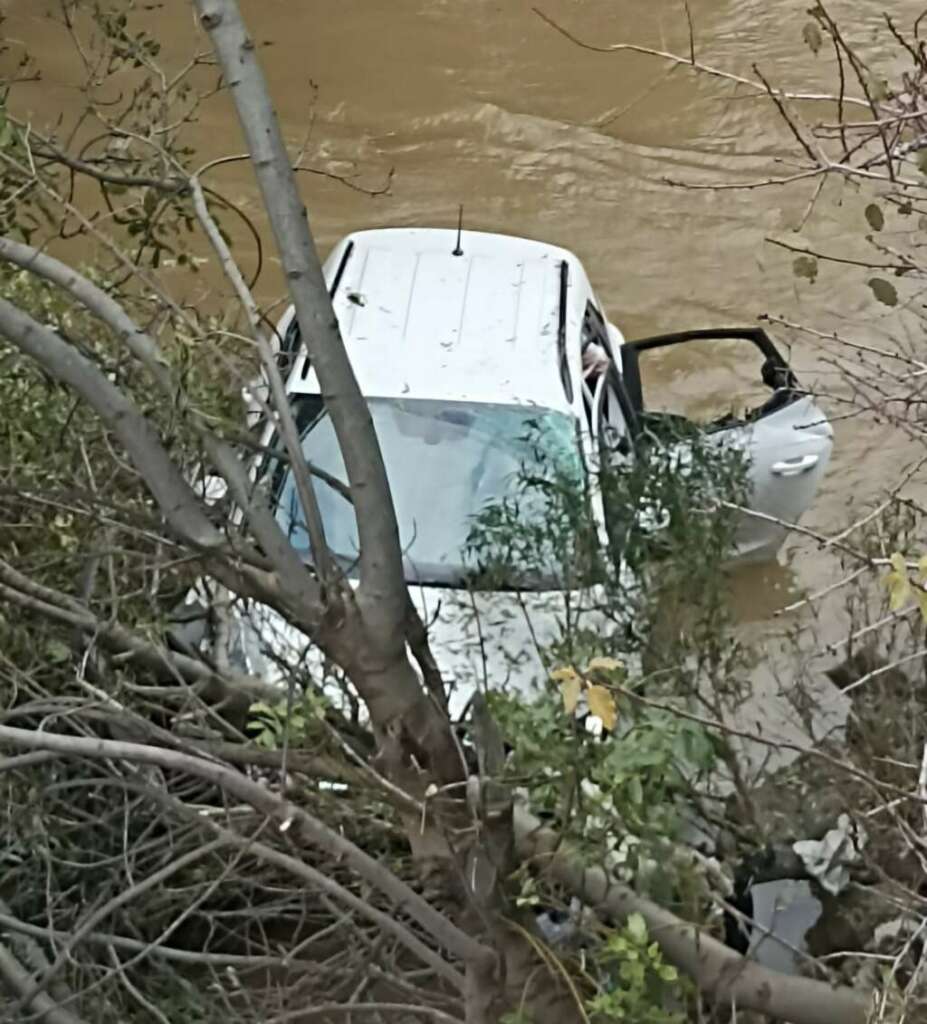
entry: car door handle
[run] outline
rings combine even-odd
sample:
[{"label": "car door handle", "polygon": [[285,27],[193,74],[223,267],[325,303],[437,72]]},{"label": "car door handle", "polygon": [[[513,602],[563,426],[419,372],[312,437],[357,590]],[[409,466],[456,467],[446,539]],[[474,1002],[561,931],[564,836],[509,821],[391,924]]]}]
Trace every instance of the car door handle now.
[{"label": "car door handle", "polygon": [[793,459],[788,459],[772,464],[771,471],[774,475],[781,476],[794,476],[807,472],[817,465],[819,459],[819,455],[810,453]]}]

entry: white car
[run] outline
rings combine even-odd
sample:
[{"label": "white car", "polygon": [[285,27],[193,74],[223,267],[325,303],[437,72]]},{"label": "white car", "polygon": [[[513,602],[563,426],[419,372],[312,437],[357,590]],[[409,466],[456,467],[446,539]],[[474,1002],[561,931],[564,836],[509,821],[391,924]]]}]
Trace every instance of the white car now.
[{"label": "white car", "polygon": [[[741,345],[762,364],[762,381],[774,390],[762,407],[704,428],[718,444],[734,444],[748,455],[752,509],[772,518],[745,517],[738,536],[736,557],[756,559],[774,556],[787,531],[781,523],[796,522],[810,505],[831,453],[832,431],[823,413],[799,390],[787,365],[762,329],[693,331],[628,343],[607,319],[577,256],[547,243],[488,233],[434,229],[385,229],[356,232],[339,242],[325,263],[325,274],[346,348],[375,424],[393,494],[410,589],[429,632],[433,652],[451,689],[451,711],[459,714],[477,686],[510,686],[527,696],[546,680],[543,652],[562,635],[566,621],[596,610],[595,588],[576,593],[542,572],[532,584],[491,591],[468,588],[468,540],[475,516],[491,504],[518,497],[518,482],[541,448],[570,471],[592,475],[603,445],[619,459],[632,459],[641,436],[662,420],[643,406],[642,365],[647,354],[696,340]],[[291,307],[279,322],[280,356],[307,460],[346,483],[340,453]],[[281,659],[306,665],[307,642],[266,609],[252,608],[243,618],[248,669],[272,678]],[[356,555],[357,539],[352,507],[340,491],[316,477],[316,490],[329,546],[349,575]],[[277,516],[296,548],[311,556],[292,475],[282,462],[270,475]],[[591,341],[609,354],[608,370],[584,376],[584,351]],[[590,488],[591,506],[603,545],[607,542],[608,511],[597,488]]]}]

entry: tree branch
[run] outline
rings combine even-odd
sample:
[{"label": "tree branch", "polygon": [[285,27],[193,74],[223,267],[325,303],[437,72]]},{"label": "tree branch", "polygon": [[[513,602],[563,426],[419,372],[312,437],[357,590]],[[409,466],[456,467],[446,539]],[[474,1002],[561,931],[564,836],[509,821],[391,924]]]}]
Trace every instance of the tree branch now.
[{"label": "tree branch", "polygon": [[91,313],[108,325],[138,360],[148,370],[167,398],[172,400],[176,397],[177,389],[168,365],[151,337],[139,328],[112,297],[70,266],[30,245],[19,242],[7,237],[0,237],[0,258],[62,288]]},{"label": "tree branch", "polygon": [[284,383],[264,330],[260,311],[228,247],[208,209],[205,197],[198,179],[194,177],[190,181],[195,212],[247,316],[252,336],[257,346],[265,377],[269,385],[280,434],[289,458],[312,549],[313,561],[323,582],[332,585],[339,575],[326,541],[323,523],[311,476],[303,459],[300,439],[288,400]]},{"label": "tree branch", "polygon": [[120,907],[130,902],[143,893],[157,886],[186,866],[199,860],[218,849],[222,844],[220,840],[215,840],[172,860],[162,868],[133,885],[119,891],[116,896],[102,904],[90,913],[62,946],[53,962],[21,997],[18,1006],[21,1012],[26,1010],[51,982],[68,961],[71,950],[104,919]]},{"label": "tree branch", "polygon": [[354,601],[354,625],[368,638],[361,652],[348,634],[357,630],[341,630],[340,659],[365,702],[381,739],[391,730],[406,741],[395,744],[403,766],[407,766],[413,740],[442,782],[460,781],[461,764],[447,716],[424,692],[406,651],[406,619],[410,605],[394,505],[371,415],[353,372],[341,335],[289,158],[252,39],[248,36],[236,0],[193,0],[202,25],[210,37],[233,99],[277,246],[304,343],[308,349],[347,471],[359,541],[359,586]]},{"label": "tree branch", "polygon": [[0,725],[0,742],[22,749],[55,751],[65,756],[117,759],[139,764],[149,764],[180,771],[205,779],[225,791],[233,794],[276,821],[282,828],[335,857],[394,902],[398,910],[407,913],[447,950],[464,961],[483,958],[489,953],[485,947],[461,930],[391,872],[345,837],[334,831],[302,809],[277,796],[258,783],[224,765],[179,752],[142,744],[71,736],[44,731],[40,732]]},{"label": "tree branch", "polygon": [[[210,523],[197,497],[162,448],[149,422],[105,375],[54,334],[20,312],[19,316],[45,332],[45,348],[35,344],[29,349],[20,348],[73,389],[92,406],[122,441],[140,474],[149,486],[170,524],[171,520],[157,491],[169,482],[189,503],[192,516],[194,502],[206,530],[211,531],[212,545],[224,544],[224,536]],[[225,481],[288,592],[289,602],[299,610],[299,620],[310,629],[320,613],[319,590],[296,554],[261,494],[257,494],[237,454],[195,415],[195,425],[213,463]],[[153,337],[141,329],[112,297],[75,270],[35,248],[7,238],[0,238],[0,257],[7,260],[66,290],[71,296],[108,326],[152,375],[167,399],[174,402],[182,399],[182,391]],[[55,359],[60,363],[70,354],[84,369],[82,387],[74,376],[65,380],[49,361],[48,341],[54,345]],[[138,457],[125,438],[136,441],[147,435],[160,451],[158,462]],[[110,418],[128,428],[121,435],[94,399],[102,389],[119,408]],[[188,533],[179,532],[183,539],[205,548]],[[124,410],[130,406],[135,412],[127,422]],[[231,587],[230,572],[221,573]],[[240,588],[241,571],[234,574]],[[6,333],[0,316],[0,333]],[[265,586],[263,598],[271,597]]]},{"label": "tree branch", "polygon": [[[532,7],[533,12],[543,21],[561,35],[576,45],[593,52],[606,53],[633,52],[660,58],[673,64],[691,67],[702,73],[748,87],[757,94],[766,90],[754,80],[708,65],[692,60],[692,54],[685,57],[669,52],[631,43],[618,43],[601,45],[585,42],[555,21],[537,7]],[[797,101],[834,101],[838,98],[831,94],[807,93],[787,93],[781,90],[774,90],[774,94],[779,97]],[[865,100],[854,97],[845,97],[844,102],[861,106],[868,106]]]},{"label": "tree branch", "polygon": [[[141,940],[119,935],[93,931],[83,935],[79,940],[87,944],[109,946],[132,953],[148,953],[165,961],[194,965],[217,967],[232,967],[238,970],[251,970],[269,966],[294,965],[311,969],[315,962],[311,960],[293,959],[285,955],[275,956],[222,953],[212,953],[153,944]],[[9,914],[0,900],[0,927],[36,939],[69,941],[74,936],[73,932],[28,923]]]},{"label": "tree branch", "polygon": [[252,41],[245,28],[236,0],[193,0],[203,26],[211,40],[234,101],[279,252],[304,342],[307,346],[343,456],[354,501],[360,547],[361,588],[369,592],[384,633],[400,634],[407,604],[401,545],[388,481],[370,414],[348,360],[289,158]]},{"label": "tree branch", "polygon": [[[27,994],[33,986],[33,978],[22,966],[6,945],[0,942],[0,977],[9,991],[20,999]],[[43,992],[39,992],[30,1000],[33,1004],[38,1020],[45,1024],[85,1024],[85,1022],[70,1011],[57,1005],[52,998]]]},{"label": "tree branch", "polygon": [[555,832],[546,828],[524,808],[516,806],[514,814],[516,840],[521,858],[533,862],[539,870],[547,872],[589,906],[624,921],[632,912],[643,915],[653,940],[659,943],[667,960],[693,979],[704,994],[714,1001],[756,1011],[795,1024],[867,1024],[870,999],[866,993],[805,978],[786,975],[765,968],[745,958],[690,923],[679,918],[612,878],[600,867],[588,867],[577,853],[566,846]]},{"label": "tree branch", "polygon": [[105,647],[116,654],[129,654],[132,660],[155,672],[169,671],[190,682],[212,684],[225,692],[231,687],[249,695],[254,699],[277,700],[280,690],[256,678],[232,673],[219,673],[206,663],[140,637],[115,621],[101,621],[84,605],[65,594],[34,582],[0,558],[0,599],[27,608],[52,620],[78,629],[95,637]]},{"label": "tree branch", "polygon": [[0,296],[0,332],[11,344],[40,365],[53,377],[69,387],[92,408],[119,440],[153,495],[172,530],[188,543],[201,550],[213,550],[225,546],[225,538],[209,519],[199,499],[170,458],[150,422],[137,407],[101,370],[49,328],[42,325]]}]

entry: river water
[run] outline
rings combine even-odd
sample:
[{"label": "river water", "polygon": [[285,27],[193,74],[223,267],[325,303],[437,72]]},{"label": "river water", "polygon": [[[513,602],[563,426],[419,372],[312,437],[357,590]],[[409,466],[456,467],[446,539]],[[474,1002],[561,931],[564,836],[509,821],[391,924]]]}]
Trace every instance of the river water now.
[{"label": "river water", "polygon": [[[862,268],[823,265],[813,284],[792,274],[793,255],[768,243],[769,236],[796,243],[815,183],[744,190],[695,190],[666,182],[729,184],[789,173],[794,143],[769,102],[730,82],[700,76],[652,56],[629,52],[595,53],[563,37],[533,10],[531,0],[245,0],[243,6],[264,61],[287,138],[297,148],[307,136],[306,163],[375,190],[392,177],[388,194],[371,196],[314,173],[300,176],[318,244],[323,251],[349,230],[382,225],[453,225],[462,203],[466,227],[539,237],[577,251],[612,318],[629,337],[681,328],[751,323],[766,312],[862,340],[888,342],[912,329],[905,312],[874,303]],[[825,50],[814,56],[803,40],[808,0],[689,0],[692,34],[698,60],[744,76],[756,63],[768,79],[786,88],[833,92],[835,65]],[[854,418],[838,420],[832,465],[806,524],[819,530],[837,530],[896,478],[909,453],[891,428]],[[534,0],[548,17],[594,45],[624,42],[688,54],[689,30],[682,0]],[[16,102],[40,123],[77,109],[79,67],[51,0],[3,0],[5,38],[34,52],[43,68],[43,82],[19,87]],[[732,579],[733,604],[746,632],[771,646],[782,623],[775,610],[833,578],[836,564],[814,541],[796,535],[773,564],[739,570]],[[871,197],[837,182],[825,185],[801,238],[834,253],[866,255],[864,207]],[[884,30],[883,8],[908,27],[922,8],[918,0],[892,0],[886,5],[842,0],[830,9],[876,70],[887,76],[900,66],[897,48]],[[188,0],[146,4],[143,20],[162,42],[164,61],[178,67],[199,45]],[[238,126],[226,98],[209,101],[191,138],[203,160],[242,150]],[[827,347],[806,336],[779,330],[801,379],[827,393],[839,387]],[[726,387],[724,373],[677,352],[666,366],[667,384],[691,398]],[[215,170],[209,180],[261,222],[254,182],[246,162]],[[268,261],[258,287],[267,301],[281,293],[277,268]],[[839,608],[819,617],[814,626],[833,640],[844,626]],[[254,265],[253,243],[242,233],[237,250],[246,266]]]}]

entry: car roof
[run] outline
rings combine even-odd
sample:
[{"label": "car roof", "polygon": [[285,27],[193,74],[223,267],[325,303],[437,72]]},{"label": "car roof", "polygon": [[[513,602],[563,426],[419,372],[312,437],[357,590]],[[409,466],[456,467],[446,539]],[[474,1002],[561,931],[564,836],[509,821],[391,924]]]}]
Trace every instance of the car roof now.
[{"label": "car roof", "polygon": [[[325,271],[347,351],[363,393],[369,397],[398,397],[538,406],[575,413],[581,408],[578,382],[568,398],[561,375],[558,345],[562,265],[566,263],[565,345],[571,380],[580,381],[580,331],[586,302],[593,297],[586,275],[575,254],[543,242],[492,233],[462,231],[457,255],[457,230],[421,228],[389,228],[356,232],[339,242],[326,261]],[[289,387],[294,391],[318,393],[315,373],[296,370]]]}]

